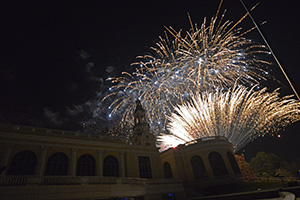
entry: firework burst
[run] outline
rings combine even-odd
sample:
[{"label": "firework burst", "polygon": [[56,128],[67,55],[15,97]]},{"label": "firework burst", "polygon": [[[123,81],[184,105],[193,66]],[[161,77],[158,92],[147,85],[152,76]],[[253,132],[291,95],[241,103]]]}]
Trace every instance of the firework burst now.
[{"label": "firework burst", "polygon": [[152,47],[153,54],[146,55],[137,57],[138,61],[132,64],[136,69],[133,73],[123,72],[123,76],[109,79],[114,85],[109,89],[113,91],[102,100],[109,99],[113,102],[108,109],[111,109],[110,117],[119,111],[122,113],[122,121],[132,121],[135,100],[139,98],[143,106],[147,110],[151,128],[157,133],[164,132],[167,120],[166,115],[170,114],[173,110],[173,106],[182,103],[187,100],[190,100],[193,94],[218,88],[229,88],[233,86],[235,82],[242,84],[249,85],[258,84],[261,79],[265,79],[265,71],[260,67],[269,63],[259,59],[255,56],[260,53],[269,53],[263,45],[258,45],[243,36],[249,31],[241,32],[241,29],[234,29],[244,17],[235,24],[229,21],[224,22],[224,13],[218,21],[218,11],[215,17],[214,16],[208,24],[205,19],[200,28],[193,26],[191,21],[191,29],[184,34],[180,31],[176,32],[173,28],[168,28],[164,38],[160,37],[155,47]]},{"label": "firework burst", "polygon": [[249,91],[243,86],[236,86],[231,89],[224,91],[217,89],[214,93],[204,92],[191,99],[191,101],[174,108],[176,113],[172,113],[169,119],[168,129],[171,134],[160,136],[161,147],[165,148],[172,147],[189,142],[193,140],[213,136],[225,136],[233,145],[236,152],[254,138],[275,132],[283,128],[292,123],[300,120],[300,102],[291,98],[293,96],[287,96],[280,99],[278,90],[268,93],[266,87],[255,92],[253,86]]}]

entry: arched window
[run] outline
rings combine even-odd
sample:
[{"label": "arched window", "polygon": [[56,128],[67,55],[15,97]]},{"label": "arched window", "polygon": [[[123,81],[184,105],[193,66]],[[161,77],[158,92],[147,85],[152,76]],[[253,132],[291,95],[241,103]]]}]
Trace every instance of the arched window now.
[{"label": "arched window", "polygon": [[225,163],[222,157],[219,153],[215,152],[211,152],[209,155],[209,161],[214,174],[214,176],[218,176],[227,175],[228,173]]},{"label": "arched window", "polygon": [[23,151],[18,153],[13,157],[13,158],[7,172],[8,175],[32,175],[34,174],[37,158],[37,157],[34,152],[28,151]]},{"label": "arched window", "polygon": [[68,167],[68,157],[63,153],[58,152],[60,153],[55,153],[49,157],[47,164],[46,169],[45,175],[67,175]]},{"label": "arched window", "polygon": [[118,177],[119,175],[119,167],[118,160],[113,156],[108,156],[104,159],[103,166],[103,176]]},{"label": "arched window", "polygon": [[173,176],[171,166],[168,162],[165,162],[163,166],[164,168],[165,179],[166,178],[173,178]]},{"label": "arched window", "polygon": [[88,154],[84,154],[78,159],[77,170],[77,176],[95,176],[95,161],[94,157]]},{"label": "arched window", "polygon": [[144,178],[151,179],[152,177],[152,173],[151,166],[150,157],[144,156],[138,156],[139,170],[140,174],[140,178]]},{"label": "arched window", "polygon": [[207,178],[208,176],[206,169],[204,165],[204,163],[201,157],[199,156],[193,156],[191,159],[191,164],[194,175],[194,176],[196,180],[203,179]]},{"label": "arched window", "polygon": [[236,160],[233,154],[229,152],[227,152],[227,156],[230,164],[235,174],[241,174],[241,172]]}]

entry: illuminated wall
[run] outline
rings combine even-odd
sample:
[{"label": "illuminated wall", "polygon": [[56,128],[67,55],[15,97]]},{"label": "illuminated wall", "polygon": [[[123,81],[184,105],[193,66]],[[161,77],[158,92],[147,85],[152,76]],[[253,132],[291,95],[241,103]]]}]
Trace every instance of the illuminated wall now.
[{"label": "illuminated wall", "polygon": [[212,186],[233,183],[243,181],[243,177],[240,171],[232,150],[232,144],[222,137],[212,137],[193,141],[188,144],[180,145],[175,148],[171,148],[161,153],[160,156],[165,175],[166,178],[172,174],[173,178],[179,178],[190,184],[196,184],[200,187]]}]

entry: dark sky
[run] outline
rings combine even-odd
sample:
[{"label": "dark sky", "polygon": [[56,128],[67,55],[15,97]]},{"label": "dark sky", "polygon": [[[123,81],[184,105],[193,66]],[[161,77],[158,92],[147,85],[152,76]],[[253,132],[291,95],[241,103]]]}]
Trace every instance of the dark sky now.
[{"label": "dark sky", "polygon": [[[83,0],[81,1],[15,1],[1,5],[0,12],[0,47],[1,51],[0,68],[0,87],[1,91],[0,106],[0,120],[5,123],[15,123],[25,125],[41,126],[52,128],[60,117],[68,118],[68,114],[95,98],[108,83],[104,81],[107,77],[119,75],[122,70],[129,70],[130,63],[134,60],[137,55],[143,55],[158,40],[158,36],[163,34],[164,26],[171,26],[176,30],[189,30],[189,24],[186,12],[189,12],[194,23],[201,24],[204,17],[210,18],[215,14],[219,4],[219,0],[203,0],[199,1],[191,0],[166,0],[162,1],[150,0],[123,0],[89,1]],[[297,91],[300,92],[300,81],[298,77],[300,73],[300,53],[299,48],[300,38],[300,0],[262,0],[259,6],[252,13],[258,23],[268,21],[261,29],[294,85]],[[246,13],[239,0],[224,0],[221,10],[227,9],[226,18],[235,22]],[[272,68],[274,74],[282,83],[275,86],[283,88],[284,92],[288,94],[293,93],[277,66],[276,64]],[[295,133],[300,127],[300,122],[289,128],[287,132],[292,132],[288,141],[295,145],[299,145],[300,137]],[[256,30],[245,36],[256,41],[264,43]],[[253,26],[251,19],[247,18],[240,25],[246,30]],[[244,0],[249,9],[258,1]],[[259,149],[259,144],[254,148]]]}]

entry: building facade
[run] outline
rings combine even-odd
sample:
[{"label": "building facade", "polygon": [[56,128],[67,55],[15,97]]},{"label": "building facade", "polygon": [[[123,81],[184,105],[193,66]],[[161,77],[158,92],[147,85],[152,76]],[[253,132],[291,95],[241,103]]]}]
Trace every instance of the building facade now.
[{"label": "building facade", "polygon": [[6,199],[98,199],[125,198],[129,197],[133,199],[162,199],[167,195],[176,195],[183,198],[184,192],[182,184],[180,180],[168,180],[163,178],[159,155],[157,148],[152,146],[133,145],[129,145],[121,141],[112,140],[100,136],[80,134],[73,132],[28,127],[12,125],[2,125],[0,133],[0,150],[1,160],[0,195]]},{"label": "building facade", "polygon": [[219,136],[212,137],[209,137],[192,141],[183,145],[180,145],[175,148],[171,148],[161,153],[160,158],[165,175],[166,178],[174,178],[183,180],[185,185],[191,185],[199,188],[216,186],[220,185],[236,183],[244,181],[244,179],[236,160],[232,149],[232,145],[226,138]]},{"label": "building facade", "polygon": [[158,149],[155,144],[155,138],[150,132],[149,124],[147,122],[145,111],[138,101],[134,116],[134,123],[132,144],[110,137],[106,137],[99,135],[92,135],[74,132],[22,126],[0,124],[0,194],[3,199],[99,199],[166,200],[172,199],[183,200],[191,196],[190,191],[191,186],[201,187],[206,186],[213,186],[241,181],[242,176],[234,158],[231,144],[223,138],[218,137],[199,140],[159,153]]}]

